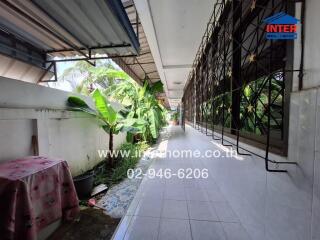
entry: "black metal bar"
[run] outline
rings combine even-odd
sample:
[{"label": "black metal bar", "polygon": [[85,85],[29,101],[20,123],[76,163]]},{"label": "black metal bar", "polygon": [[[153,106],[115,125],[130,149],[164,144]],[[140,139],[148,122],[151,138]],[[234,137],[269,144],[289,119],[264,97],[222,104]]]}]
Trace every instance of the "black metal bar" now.
[{"label": "black metal bar", "polygon": [[302,1],[301,6],[301,47],[300,64],[300,71],[298,76],[299,80],[299,90],[302,90],[303,88],[303,77],[304,63],[304,59],[305,41],[305,26],[304,28],[305,22],[305,11],[306,13],[305,4],[306,4],[305,1]]},{"label": "black metal bar", "polygon": [[[239,21],[241,26],[242,5],[242,1],[235,0],[233,3],[233,9],[236,9],[234,13],[233,22],[232,46],[234,50],[232,57],[232,70],[231,74],[232,82],[232,89],[236,89],[242,87],[241,74],[241,50],[238,45],[241,40],[241,35],[240,31],[236,31],[237,29],[237,24]],[[240,89],[232,92],[232,107],[231,111],[233,120],[231,124],[231,128],[240,129]],[[237,139],[239,134],[237,131]],[[235,133],[233,130],[231,133]]]},{"label": "black metal bar", "polygon": [[[270,162],[269,158],[269,154],[270,136],[270,132],[271,110],[271,97],[272,89],[271,91],[272,85],[271,77],[268,77],[268,112],[267,119],[268,117],[267,126],[267,141],[265,153],[265,167],[266,171],[271,172],[287,172],[287,170],[280,170],[270,169],[269,166],[269,162]],[[272,64],[273,58],[273,52],[271,51],[270,50],[269,65],[270,63],[269,67],[270,69]],[[273,44],[273,40],[270,40],[270,48],[272,49],[274,42]],[[272,0],[272,7],[274,4],[274,0]]]},{"label": "black metal bar", "polygon": [[[247,153],[241,154],[239,155],[253,155],[257,157],[262,158],[264,160],[265,160],[265,156],[262,156],[254,152],[249,150],[246,148],[239,146],[238,148],[243,150],[251,154],[245,154]],[[284,164],[293,165],[297,165],[297,163],[295,162],[285,162],[272,160],[268,159],[268,162],[270,162],[274,164]],[[225,139],[224,141],[225,141],[236,147],[237,145],[230,141]]]},{"label": "black metal bar", "polygon": [[[224,26],[223,29],[223,66],[223,85],[224,85],[223,89],[226,89],[226,68],[227,55],[226,50],[226,26]],[[232,146],[232,145],[224,143],[224,136],[225,120],[225,114],[226,104],[225,102],[226,98],[226,94],[223,94],[222,99],[223,102],[222,107],[222,127],[221,140],[221,144],[224,146]]]},{"label": "black metal bar", "polygon": [[133,27],[131,23],[121,1],[117,0],[108,0],[106,2],[112,10],[115,15],[116,15],[117,19],[121,24],[126,31],[127,33],[133,48],[138,55],[140,48],[140,44],[139,39],[135,34]]},{"label": "black metal bar", "polygon": [[137,9],[136,11],[136,33],[138,41],[139,41],[139,19]]},{"label": "black metal bar", "polygon": [[[199,47],[193,65],[193,69],[189,75],[183,101],[186,113],[193,112],[195,116],[194,127],[199,130],[208,134],[208,125],[212,131],[212,138],[215,139],[215,124],[221,124],[221,145],[227,145],[223,142],[229,142],[224,137],[226,129],[230,130],[232,135],[236,135],[236,143],[230,146],[235,146],[239,155],[256,155],[264,159],[266,163],[266,170],[272,172],[286,172],[286,170],[270,169],[269,163],[278,164],[298,164],[294,162],[279,162],[269,159],[269,154],[271,142],[278,141],[285,142],[284,126],[285,116],[284,106],[287,106],[285,95],[285,81],[290,83],[291,73],[297,71],[303,74],[303,70],[292,69],[291,59],[292,55],[288,54],[292,49],[287,48],[288,42],[282,41],[268,42],[264,35],[263,19],[279,11],[286,11],[292,2],[285,0],[273,1],[259,0],[255,6],[241,6],[247,2],[235,0],[231,1],[221,1],[214,5],[213,13],[209,23],[212,27],[208,25]],[[258,135],[265,140],[265,156],[258,155],[240,146],[240,130]],[[194,112],[189,105],[189,99],[194,99]],[[272,135],[271,131],[279,131],[280,134]],[[207,124],[210,111],[211,125]],[[239,149],[246,150],[242,154]],[[228,71],[232,66],[232,72]],[[195,87],[190,88],[191,84]]]},{"label": "black metal bar", "polygon": [[[220,138],[215,138],[215,133],[214,135],[215,129],[215,113],[216,111],[214,98],[215,90],[215,83],[216,79],[215,78],[216,76],[214,68],[215,63],[214,60],[215,53],[217,48],[217,44],[214,43],[214,35],[211,35],[211,39],[210,40],[212,49],[211,54],[211,62],[210,66],[212,67],[212,92],[211,96],[212,100],[212,123],[212,139],[215,140],[220,140]],[[217,12],[217,3],[216,5],[215,3],[213,12],[214,20],[212,24],[212,26],[213,30],[216,26],[216,20],[218,15],[220,15]]]},{"label": "black metal bar", "polygon": [[236,133],[236,148],[237,154],[250,156],[252,154],[244,153],[240,152],[239,147],[240,131],[241,127],[240,114],[240,109],[241,95],[240,91],[242,87],[241,74],[241,49],[238,43],[242,41],[242,34],[237,29],[237,24],[242,25],[242,1],[233,1],[233,7],[234,11],[233,20],[233,32],[232,37],[233,51],[232,72],[232,78],[233,88],[237,89],[236,91],[232,91],[232,123],[231,128],[235,128],[237,130],[231,130],[231,133]]},{"label": "black metal bar", "polygon": [[57,64],[58,63],[54,62],[54,67],[53,65],[54,69],[54,76],[55,78],[54,79],[56,83],[58,81],[57,70]]},{"label": "black metal bar", "polygon": [[[37,82],[38,85],[38,83],[51,82],[56,82],[58,81],[57,74],[57,70],[56,63],[54,62],[52,62],[45,70]],[[45,77],[52,67],[53,67],[54,73],[54,80],[43,80],[44,76]]]},{"label": "black metal bar", "polygon": [[[205,110],[206,110],[205,114],[206,128],[205,132],[208,137],[208,122],[209,100],[209,62],[209,56],[206,56],[205,71],[206,69],[206,95]],[[209,43],[209,35],[207,32],[206,38],[206,41],[209,46],[210,47],[211,47]],[[209,23],[207,25],[207,30],[206,30],[208,33],[209,29]],[[210,49],[209,50],[210,52]]]}]

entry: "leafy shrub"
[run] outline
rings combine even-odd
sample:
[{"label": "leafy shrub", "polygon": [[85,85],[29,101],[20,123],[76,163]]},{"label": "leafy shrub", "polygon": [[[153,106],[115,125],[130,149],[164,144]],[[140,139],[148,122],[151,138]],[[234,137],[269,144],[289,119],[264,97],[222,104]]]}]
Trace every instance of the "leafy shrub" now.
[{"label": "leafy shrub", "polygon": [[130,153],[129,156],[126,156],[122,158],[117,161],[117,166],[115,167],[111,176],[111,179],[113,183],[118,182],[127,177],[127,170],[129,169],[133,169],[136,165],[140,158],[142,157],[143,153],[149,146],[146,142],[141,142],[134,144],[130,143],[126,143],[121,146],[119,150],[121,151]]},{"label": "leafy shrub", "polygon": [[[126,143],[122,144],[118,151],[118,155],[117,159],[116,164],[113,168],[110,168],[101,172],[96,175],[95,180],[95,185],[103,184],[111,185],[119,182],[127,177],[127,169],[134,169],[139,160],[143,156],[143,152],[147,150],[150,146],[145,142],[139,142],[134,144],[132,143]],[[122,155],[121,157],[121,153],[123,153]]]}]

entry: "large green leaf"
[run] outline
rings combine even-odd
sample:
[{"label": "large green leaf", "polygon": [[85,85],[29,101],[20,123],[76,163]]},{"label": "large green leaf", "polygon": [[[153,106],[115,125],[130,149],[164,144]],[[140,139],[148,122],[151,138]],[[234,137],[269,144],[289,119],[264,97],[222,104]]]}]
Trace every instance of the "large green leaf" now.
[{"label": "large green leaf", "polygon": [[117,119],[117,112],[116,112],[108,101],[106,97],[98,90],[100,89],[96,89],[93,93],[92,96],[95,103],[96,108],[104,120],[106,122],[110,125],[114,125]]},{"label": "large green leaf", "polygon": [[139,100],[141,101],[144,97],[148,86],[148,82],[146,81],[145,81],[143,87],[140,89],[139,94]]},{"label": "large green leaf", "polygon": [[99,115],[98,114],[94,109],[90,108],[88,104],[82,99],[80,97],[74,96],[70,96],[67,101],[69,106],[74,109],[77,110],[85,112],[95,116]]},{"label": "large green leaf", "polygon": [[154,109],[152,109],[148,112],[149,122],[150,126],[149,126],[152,137],[155,139],[157,138],[159,133],[158,130],[158,123],[157,114]]},{"label": "large green leaf", "polygon": [[145,126],[149,123],[142,119],[134,118],[126,118],[128,119],[124,119],[117,124],[116,130],[118,131],[136,133],[142,133],[146,131],[146,127]]}]

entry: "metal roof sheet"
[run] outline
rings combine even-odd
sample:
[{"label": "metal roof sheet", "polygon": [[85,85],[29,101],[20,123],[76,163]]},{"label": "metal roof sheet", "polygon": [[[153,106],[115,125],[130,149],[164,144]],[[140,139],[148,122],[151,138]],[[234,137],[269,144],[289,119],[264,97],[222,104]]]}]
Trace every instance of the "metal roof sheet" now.
[{"label": "metal roof sheet", "polygon": [[[0,76],[19,80],[32,83],[37,83],[39,79],[43,76],[43,78],[47,80],[51,78],[53,76],[52,72],[49,72],[45,73],[45,70],[41,68],[35,66],[6,56],[0,54]],[[45,76],[42,75],[45,74]]]},{"label": "metal roof sheet", "polygon": [[139,50],[139,43],[131,24],[120,0],[36,0],[0,0],[0,54],[3,54],[0,60],[3,64],[0,68],[0,75],[31,82],[36,82],[46,74],[45,78],[52,76],[52,70],[48,61],[52,61],[55,57],[66,58],[79,58],[102,57],[136,55]]},{"label": "metal roof sheet", "polygon": [[[144,32],[143,27],[140,22],[136,11],[135,6],[132,0],[122,0],[126,12],[130,22],[136,33],[139,38],[140,48],[140,55],[133,57],[125,57],[114,59],[113,60],[117,63],[123,68],[124,64],[126,65],[126,69],[130,69],[129,73],[130,76],[138,82],[142,83],[145,79],[152,83],[159,81],[160,77],[157,70],[146,36]],[[130,74],[132,72],[135,74]]]},{"label": "metal roof sheet", "polygon": [[[136,9],[133,0],[122,0],[125,9],[129,19],[135,31],[139,38],[140,48],[140,55],[133,57],[124,57],[112,59],[134,79],[139,83],[142,84],[144,80],[148,80],[151,84],[160,80],[160,77],[146,37],[143,27],[137,15]],[[168,100],[165,93],[157,94],[157,98],[163,102],[163,105],[169,108]],[[138,31],[139,34],[137,34],[137,29]]]},{"label": "metal roof sheet", "polygon": [[139,49],[139,43],[121,2],[117,0],[70,0],[66,1],[58,0],[53,1],[51,0],[2,0],[0,3],[0,17],[1,27],[31,43],[38,48],[50,53],[53,56],[72,56],[79,55],[79,53],[75,53],[74,48],[81,49],[83,53],[88,54],[88,49],[93,49],[92,54],[124,55],[129,54],[136,54]]}]

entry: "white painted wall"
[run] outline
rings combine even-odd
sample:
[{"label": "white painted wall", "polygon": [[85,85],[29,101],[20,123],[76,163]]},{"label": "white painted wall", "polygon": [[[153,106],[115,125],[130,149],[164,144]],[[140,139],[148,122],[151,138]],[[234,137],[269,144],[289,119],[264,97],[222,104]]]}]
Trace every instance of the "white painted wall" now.
[{"label": "white painted wall", "polygon": [[[21,157],[32,155],[32,148],[31,139],[34,134],[38,137],[39,155],[48,156],[54,158],[62,158],[67,160],[73,175],[77,175],[85,171],[90,169],[100,161],[97,150],[100,149],[108,149],[109,136],[100,128],[95,118],[83,113],[68,111],[66,107],[66,101],[70,93],[58,90],[1,77],[0,80],[0,162],[15,159]],[[115,148],[119,147],[125,140],[125,134],[120,134],[114,137],[114,144]]]}]

